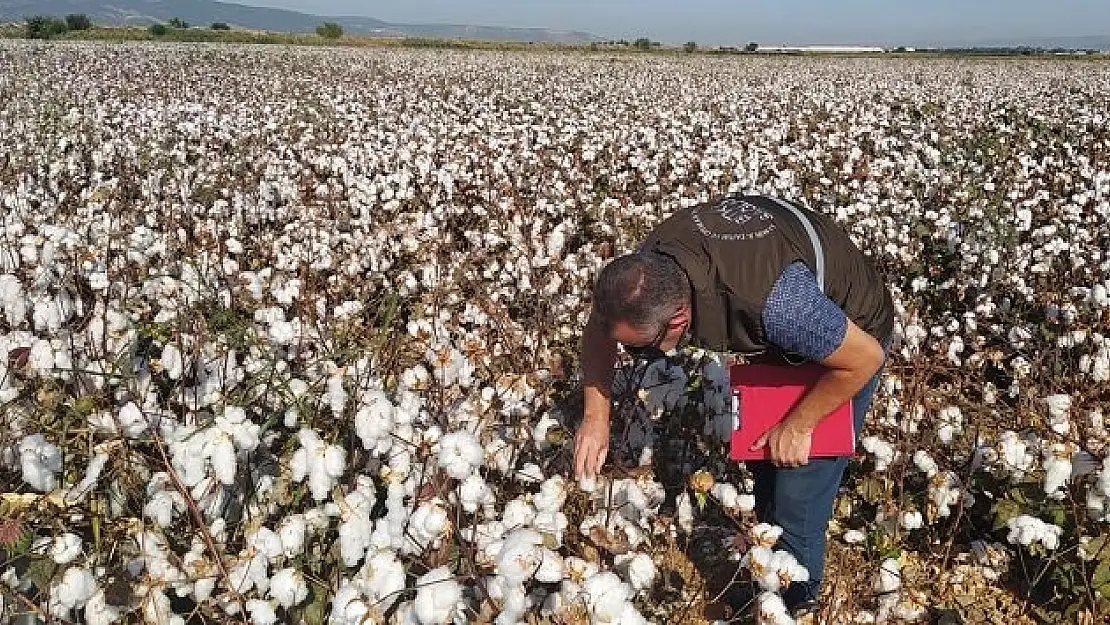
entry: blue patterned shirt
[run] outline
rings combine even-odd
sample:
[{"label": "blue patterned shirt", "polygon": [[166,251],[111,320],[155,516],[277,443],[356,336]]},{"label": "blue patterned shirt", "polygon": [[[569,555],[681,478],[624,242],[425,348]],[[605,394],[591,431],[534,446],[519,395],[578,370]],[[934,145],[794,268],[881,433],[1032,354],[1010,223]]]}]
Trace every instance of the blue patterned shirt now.
[{"label": "blue patterned shirt", "polygon": [[804,263],[794,262],[785,269],[774,285],[766,301],[763,314],[763,323],[768,341],[784,350],[801,355],[811,361],[822,361],[839,348],[846,334],[848,320],[841,308],[821,291],[814,275]]}]

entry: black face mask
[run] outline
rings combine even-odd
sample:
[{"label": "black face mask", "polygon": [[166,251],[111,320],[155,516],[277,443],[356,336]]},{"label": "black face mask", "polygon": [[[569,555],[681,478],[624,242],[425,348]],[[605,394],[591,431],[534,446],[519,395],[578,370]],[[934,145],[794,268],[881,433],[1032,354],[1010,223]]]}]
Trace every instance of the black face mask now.
[{"label": "black face mask", "polygon": [[623,345],[625,351],[634,359],[638,361],[642,361],[651,362],[665,358],[666,354],[660,347],[669,329],[669,324],[665,324],[650,344],[641,346]]}]

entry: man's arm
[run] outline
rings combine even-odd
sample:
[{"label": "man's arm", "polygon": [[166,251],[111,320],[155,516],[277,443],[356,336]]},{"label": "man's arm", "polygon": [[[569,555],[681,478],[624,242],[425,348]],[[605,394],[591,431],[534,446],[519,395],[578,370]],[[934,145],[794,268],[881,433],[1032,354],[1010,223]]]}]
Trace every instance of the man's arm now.
[{"label": "man's arm", "polygon": [[611,394],[617,351],[616,342],[609,338],[596,314],[592,311],[583,334],[581,354],[584,383],[584,415],[575,437],[575,475],[579,478],[593,478],[600,470],[608,453]]},{"label": "man's arm", "polygon": [[879,369],[885,357],[884,351],[878,341],[849,320],[844,340],[836,350],[821,362],[827,369],[810,391],[804,395],[784,421],[787,426],[809,433],[828,415],[859,392]]}]

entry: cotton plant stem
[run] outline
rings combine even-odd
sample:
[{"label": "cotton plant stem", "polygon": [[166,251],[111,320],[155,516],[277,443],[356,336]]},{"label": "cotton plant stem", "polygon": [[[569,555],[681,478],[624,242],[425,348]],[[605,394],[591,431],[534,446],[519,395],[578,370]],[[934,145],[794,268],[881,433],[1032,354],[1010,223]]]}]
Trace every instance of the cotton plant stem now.
[{"label": "cotton plant stem", "polygon": [[241,615],[247,614],[244,596],[232,585],[230,575],[221,553],[217,547],[205,520],[190,492],[181,481],[166,453],[164,442],[161,437],[151,425],[148,417],[143,413],[145,419],[152,434],[168,475],[186,503],[195,526],[200,532],[206,546],[215,559],[223,577],[239,606]]}]

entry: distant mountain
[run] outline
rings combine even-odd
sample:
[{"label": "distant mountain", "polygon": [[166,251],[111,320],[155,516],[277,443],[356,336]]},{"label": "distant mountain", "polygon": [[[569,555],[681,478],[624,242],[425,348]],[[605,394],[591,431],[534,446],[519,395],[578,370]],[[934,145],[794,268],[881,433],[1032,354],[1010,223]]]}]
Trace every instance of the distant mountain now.
[{"label": "distant mountain", "polygon": [[528,41],[554,43],[576,43],[600,41],[599,37],[581,31],[567,31],[538,28],[509,28],[472,25],[432,24],[395,24],[367,17],[351,16],[319,16],[288,10],[249,6],[211,0],[0,0],[0,22],[19,21],[31,15],[64,15],[72,13],[85,13],[95,24],[143,26],[179,18],[193,25],[206,27],[215,22],[223,22],[235,28],[289,32],[309,32],[325,20],[338,23],[349,33],[399,37],[424,37],[448,39],[474,39],[498,41]]}]

